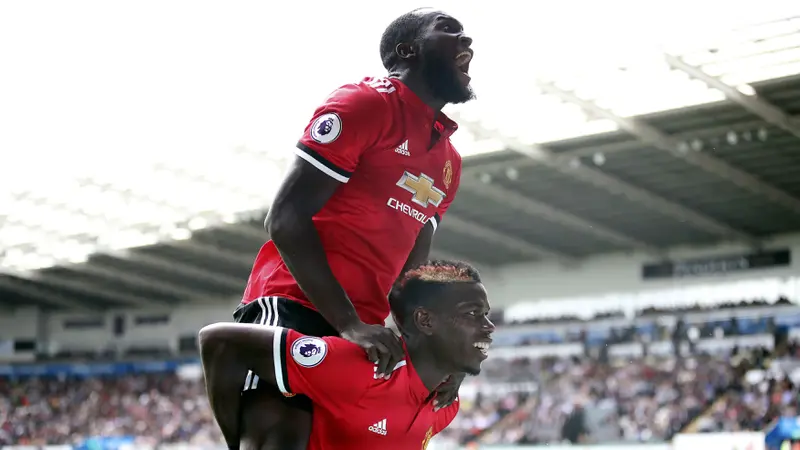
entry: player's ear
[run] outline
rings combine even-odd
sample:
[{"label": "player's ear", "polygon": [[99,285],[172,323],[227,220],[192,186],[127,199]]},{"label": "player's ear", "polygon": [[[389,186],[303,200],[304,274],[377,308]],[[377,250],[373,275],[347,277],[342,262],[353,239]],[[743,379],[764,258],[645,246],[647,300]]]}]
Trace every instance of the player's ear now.
[{"label": "player's ear", "polygon": [[396,46],[395,50],[398,56],[402,59],[408,59],[412,58],[416,56],[416,50],[412,44],[405,43],[401,43]]},{"label": "player's ear", "polygon": [[432,313],[427,310],[423,308],[419,307],[414,310],[413,316],[414,324],[421,334],[428,335],[433,334],[434,325],[435,321],[435,317]]}]

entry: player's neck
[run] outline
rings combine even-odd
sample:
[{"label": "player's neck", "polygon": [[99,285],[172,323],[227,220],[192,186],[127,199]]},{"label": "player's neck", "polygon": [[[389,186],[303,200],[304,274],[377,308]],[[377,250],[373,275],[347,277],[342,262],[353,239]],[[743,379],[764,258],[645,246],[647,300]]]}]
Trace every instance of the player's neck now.
[{"label": "player's neck", "polygon": [[440,367],[441,359],[435,357],[428,346],[418,341],[412,345],[407,346],[408,357],[411,361],[413,367],[422,382],[432,393],[441,383],[447,379],[453,371]]},{"label": "player's neck", "polygon": [[400,71],[392,72],[390,76],[398,79],[404,84],[426,104],[435,111],[440,111],[445,106],[446,102],[438,99],[434,96],[427,84],[419,75],[409,70]]}]

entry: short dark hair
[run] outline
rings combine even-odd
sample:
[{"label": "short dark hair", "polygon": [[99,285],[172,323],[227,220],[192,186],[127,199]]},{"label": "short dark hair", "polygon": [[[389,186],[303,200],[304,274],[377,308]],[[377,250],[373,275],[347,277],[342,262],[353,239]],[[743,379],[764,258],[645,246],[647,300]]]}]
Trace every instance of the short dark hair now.
[{"label": "short dark hair", "polygon": [[396,283],[389,296],[390,306],[397,322],[398,327],[405,328],[404,324],[410,319],[415,309],[419,307],[432,308],[436,300],[440,298],[439,294],[441,290],[454,283],[460,283],[464,282],[477,283],[481,282],[480,274],[473,266],[465,262],[448,260],[432,260],[414,267],[406,272],[400,280]]},{"label": "short dark hair", "polygon": [[383,65],[389,71],[399,63],[399,57],[396,52],[397,45],[403,43],[411,43],[417,39],[428,20],[426,16],[417,12],[430,8],[417,8],[398,17],[388,25],[383,34],[380,43],[380,54]]}]

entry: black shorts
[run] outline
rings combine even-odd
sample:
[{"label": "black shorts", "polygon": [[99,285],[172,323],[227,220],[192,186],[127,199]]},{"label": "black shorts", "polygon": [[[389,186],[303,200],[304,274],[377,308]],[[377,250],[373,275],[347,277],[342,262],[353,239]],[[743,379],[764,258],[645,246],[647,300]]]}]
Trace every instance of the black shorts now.
[{"label": "black shorts", "polygon": [[[318,312],[308,308],[295,301],[275,296],[259,298],[247,304],[239,304],[233,314],[235,323],[245,323],[275,326],[292,329],[306,335],[319,337],[330,336],[339,336],[339,334]],[[254,373],[248,372],[243,389],[243,396],[249,391],[261,389],[271,389],[278,393],[277,387],[271,386],[265,386]],[[311,400],[301,394],[290,397],[283,397],[284,401],[293,406],[309,411],[311,410]]]}]

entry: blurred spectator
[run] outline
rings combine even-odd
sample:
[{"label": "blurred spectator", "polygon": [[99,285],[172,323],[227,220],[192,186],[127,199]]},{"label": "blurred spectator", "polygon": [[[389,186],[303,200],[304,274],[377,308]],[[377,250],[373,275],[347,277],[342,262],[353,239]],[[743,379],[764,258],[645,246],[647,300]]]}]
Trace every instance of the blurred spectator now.
[{"label": "blurred spectator", "polygon": [[146,437],[152,444],[180,442],[198,444],[221,442],[221,437],[209,409],[202,380],[183,380],[173,374],[127,376],[118,378],[68,379],[49,378],[31,379],[20,382],[0,379],[0,445],[79,444],[83,439],[93,436],[111,437],[120,436]]},{"label": "blurred spectator", "polygon": [[[725,357],[700,356],[681,360],[672,358],[613,359],[608,365],[583,358],[520,359],[488,362],[483,377],[492,382],[518,382],[521,378],[535,382],[538,388],[535,392],[511,394],[491,400],[482,398],[478,404],[462,403],[462,411],[447,432],[448,436],[463,443],[481,437],[482,442],[496,444],[573,442],[644,441],[658,441],[668,439],[699,414],[732,382],[733,376]],[[515,403],[521,405],[515,409],[507,408]]]},{"label": "blurred spectator", "polygon": [[[766,428],[776,419],[781,416],[796,416],[800,402],[800,375],[797,371],[798,344],[786,342],[772,353],[762,349],[745,352],[737,351],[731,362],[740,378],[739,382],[732,384],[726,395],[713,405],[710,412],[698,423],[698,431],[704,432],[753,430]],[[784,370],[778,360],[784,363],[789,362],[788,367],[791,371]]]}]

